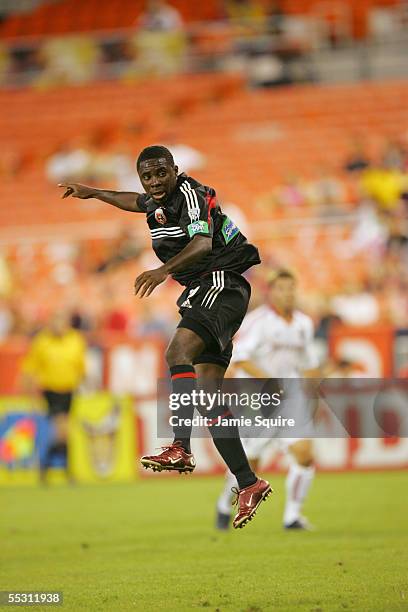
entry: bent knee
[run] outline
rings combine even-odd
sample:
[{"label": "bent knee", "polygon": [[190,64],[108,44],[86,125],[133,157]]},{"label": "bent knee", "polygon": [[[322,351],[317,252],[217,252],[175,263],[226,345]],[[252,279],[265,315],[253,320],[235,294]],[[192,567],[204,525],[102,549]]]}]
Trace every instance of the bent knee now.
[{"label": "bent knee", "polygon": [[174,338],[170,343],[166,350],[165,354],[165,358],[167,363],[170,368],[177,365],[192,365],[194,356],[194,353],[189,346],[178,340]]},{"label": "bent knee", "polygon": [[192,365],[194,360],[203,350],[205,345],[202,339],[194,332],[185,328],[178,328],[176,331],[167,348],[165,354],[166,361],[169,367],[172,367],[178,365]]}]

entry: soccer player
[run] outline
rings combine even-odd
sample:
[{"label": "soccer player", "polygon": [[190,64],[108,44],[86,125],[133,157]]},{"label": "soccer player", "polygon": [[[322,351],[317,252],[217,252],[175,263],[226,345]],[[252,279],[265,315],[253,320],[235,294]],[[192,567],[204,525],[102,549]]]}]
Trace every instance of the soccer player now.
[{"label": "soccer player", "polygon": [[[317,375],[317,360],[311,345],[313,338],[313,324],[310,318],[295,308],[296,290],[296,279],[290,271],[279,270],[271,280],[269,287],[269,302],[254,309],[245,319],[234,347],[233,362],[234,367],[253,378],[273,379],[294,378]],[[286,503],[284,513],[283,522],[285,529],[306,529],[310,526],[301,513],[302,506],[314,477],[314,466],[313,447],[311,439],[279,438],[280,447],[290,454],[291,462],[286,481]],[[231,509],[231,488],[236,484],[234,475],[227,471],[225,487],[217,503],[217,529],[228,529]],[[243,443],[252,468],[256,470],[263,452],[275,439],[255,437],[245,439]],[[304,402],[305,398],[301,392],[299,400]]]},{"label": "soccer player", "polygon": [[[247,310],[251,288],[242,273],[261,261],[256,247],[249,243],[232,220],[222,213],[214,189],[203,185],[193,178],[180,174],[170,151],[162,146],[149,146],[140,153],[136,166],[145,193],[108,191],[73,183],[60,184],[66,189],[62,197],[96,198],[124,210],[145,214],[153,249],[163,265],[144,272],[135,279],[135,295],[147,296],[170,275],[185,288],[177,302],[181,319],[166,351],[166,359],[170,370],[173,393],[191,393],[197,388],[197,376],[221,383],[232,355],[232,338],[239,328]],[[222,423],[225,437],[218,437],[214,427],[209,426],[216,447],[238,483],[238,512],[233,521],[234,528],[241,528],[252,519],[261,502],[268,497],[272,490],[268,482],[257,478],[250,467],[239,437],[238,429],[230,420],[232,415],[226,407],[220,406],[205,414],[212,424]],[[191,427],[186,423],[193,417],[194,407],[191,402],[177,411],[179,425],[173,427],[174,439],[160,454],[141,457],[141,462],[144,467],[159,471],[193,472],[195,461],[190,447]]]}]

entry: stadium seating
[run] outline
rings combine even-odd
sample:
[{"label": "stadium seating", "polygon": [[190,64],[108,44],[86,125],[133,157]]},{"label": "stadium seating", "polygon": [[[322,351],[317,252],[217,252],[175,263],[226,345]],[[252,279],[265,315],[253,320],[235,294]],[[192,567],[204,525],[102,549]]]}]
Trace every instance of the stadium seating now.
[{"label": "stadium seating", "polygon": [[[0,102],[5,110],[0,117],[0,126],[5,150],[28,160],[28,168],[20,170],[21,177],[3,176],[0,192],[2,202],[13,201],[13,205],[0,210],[0,227],[19,225],[19,217],[26,223],[52,223],[87,217],[86,212],[67,207],[55,209],[55,188],[47,183],[44,174],[44,160],[62,141],[74,142],[101,129],[122,130],[133,123],[138,127],[137,136],[130,136],[134,152],[149,142],[158,140],[176,121],[179,140],[204,151],[208,158],[208,165],[200,172],[203,180],[216,184],[223,198],[234,202],[254,214],[253,203],[255,199],[270,191],[283,176],[300,168],[303,175],[313,174],[322,163],[337,171],[340,167],[353,136],[375,133],[367,139],[373,153],[380,137],[397,135],[408,122],[408,110],[404,102],[408,92],[408,86],[405,82],[373,83],[326,87],[304,87],[274,91],[248,91],[241,87],[239,79],[210,76],[183,77],[163,82],[116,84],[108,83],[71,89],[0,91]],[[110,218],[113,212],[101,206],[97,218]],[[242,173],[243,161],[247,170]]]},{"label": "stadium seating", "polygon": [[[34,12],[26,15],[13,16],[0,25],[0,38],[9,38],[19,36],[36,36],[68,33],[69,32],[86,32],[96,30],[106,30],[129,27],[133,25],[142,11],[145,4],[144,0],[85,0],[65,0],[61,2],[47,2],[38,7]],[[172,4],[178,8],[186,21],[201,21],[214,19],[220,16],[219,8],[220,4],[217,0],[208,0],[204,2],[192,4],[189,0],[177,0]]]},{"label": "stadium seating", "polygon": [[[36,36],[64,34],[71,32],[84,32],[132,27],[143,10],[145,0],[75,0],[62,0],[58,2],[44,2],[32,13],[12,16],[0,24],[0,38],[7,39],[23,36]],[[399,0],[368,0],[356,2],[352,0],[339,0],[329,3],[318,0],[282,0],[281,5],[283,10],[289,14],[310,14],[321,15],[321,7],[336,5],[345,6],[349,12],[352,20],[354,33],[359,37],[366,33],[368,11],[377,6],[394,6]],[[191,2],[191,0],[172,0],[171,4],[178,9],[187,23],[214,20],[223,17],[222,4],[219,0],[205,0],[205,2]],[[267,0],[264,5],[268,6]]]},{"label": "stadium seating", "polygon": [[[324,87],[308,86],[270,91],[249,91],[242,86],[240,79],[221,76],[203,75],[149,83],[104,83],[97,85],[42,91],[25,90],[0,92],[0,103],[5,110],[0,117],[0,127],[6,152],[11,152],[25,160],[16,173],[3,172],[0,188],[0,239],[6,244],[13,243],[13,236],[26,236],[29,243],[31,235],[60,236],[73,240],[85,234],[97,238],[109,235],[130,219],[127,214],[93,201],[60,200],[58,190],[45,179],[44,160],[62,142],[74,142],[101,129],[111,130],[115,138],[125,137],[135,154],[144,145],[161,140],[163,134],[176,127],[179,140],[200,150],[206,155],[207,164],[199,173],[202,181],[216,186],[222,201],[235,203],[264,230],[257,240],[265,252],[272,252],[275,259],[299,269],[305,257],[312,263],[303,269],[303,286],[312,289],[340,286],[351,278],[363,278],[368,264],[364,257],[349,258],[346,268],[333,245],[332,237],[318,227],[311,234],[299,233],[294,220],[299,214],[306,219],[311,211],[286,210],[267,204],[274,189],[290,173],[313,177],[322,165],[339,174],[352,137],[359,134],[365,136],[371,153],[375,154],[383,138],[398,135],[408,124],[408,109],[405,103],[408,93],[408,85],[403,82],[367,83]],[[36,277],[45,279],[46,258],[36,266]],[[137,125],[136,135],[128,131],[129,125]],[[47,291],[42,281],[37,290]],[[291,248],[294,239],[299,241],[296,249]]]}]

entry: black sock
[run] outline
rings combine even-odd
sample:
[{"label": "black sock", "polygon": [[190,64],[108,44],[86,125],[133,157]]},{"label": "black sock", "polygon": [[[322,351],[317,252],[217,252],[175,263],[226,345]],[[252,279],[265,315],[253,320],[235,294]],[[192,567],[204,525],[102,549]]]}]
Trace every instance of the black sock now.
[{"label": "black sock", "polygon": [[[206,416],[214,422],[208,427],[213,439],[215,446],[230,470],[236,478],[238,483],[239,489],[245,488],[255,483],[257,478],[250,466],[240,439],[238,427],[234,424],[230,423],[230,418],[234,416],[226,406],[220,406],[208,412]],[[222,422],[221,426],[217,425]]]},{"label": "black sock", "polygon": [[[178,365],[170,368],[172,384],[172,393],[181,394],[187,394],[191,395],[192,391],[197,389],[197,376],[193,365]],[[174,442],[180,442],[187,453],[191,453],[190,442],[192,426],[183,425],[173,425]],[[194,406],[192,401],[187,405],[181,405],[174,414],[180,419],[192,419],[194,414]]]}]

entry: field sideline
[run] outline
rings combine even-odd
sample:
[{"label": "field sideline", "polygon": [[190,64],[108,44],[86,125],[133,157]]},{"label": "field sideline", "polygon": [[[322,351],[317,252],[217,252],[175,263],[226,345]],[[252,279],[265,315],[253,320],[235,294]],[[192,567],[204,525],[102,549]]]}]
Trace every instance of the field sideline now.
[{"label": "field sideline", "polygon": [[145,612],[193,610],[259,612],[268,610],[322,612],[337,610],[367,612],[408,610],[408,556],[407,503],[408,475],[404,472],[387,473],[318,475],[307,505],[307,515],[320,528],[314,533],[284,533],[280,526],[285,484],[281,476],[270,478],[276,492],[261,508],[255,520],[243,530],[219,534],[213,528],[214,504],[222,479],[166,475],[129,485],[117,485],[12,489],[1,489],[1,539],[0,590],[62,590],[64,594],[63,610],[104,610],[108,611],[141,610]]}]

